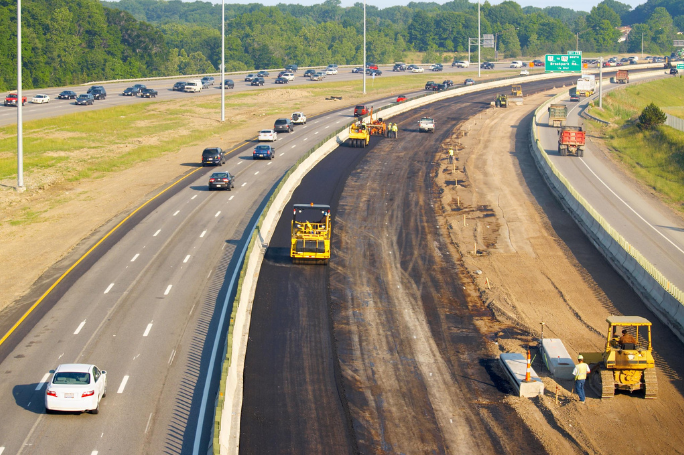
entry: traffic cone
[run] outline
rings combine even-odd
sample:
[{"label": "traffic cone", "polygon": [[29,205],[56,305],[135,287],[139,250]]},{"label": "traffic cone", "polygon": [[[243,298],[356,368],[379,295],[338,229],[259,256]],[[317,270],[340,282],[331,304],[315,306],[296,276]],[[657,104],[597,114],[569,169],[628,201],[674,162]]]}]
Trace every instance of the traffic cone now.
[{"label": "traffic cone", "polygon": [[525,382],[531,382],[531,358],[530,351],[528,348],[527,353],[527,365],[525,378]]}]

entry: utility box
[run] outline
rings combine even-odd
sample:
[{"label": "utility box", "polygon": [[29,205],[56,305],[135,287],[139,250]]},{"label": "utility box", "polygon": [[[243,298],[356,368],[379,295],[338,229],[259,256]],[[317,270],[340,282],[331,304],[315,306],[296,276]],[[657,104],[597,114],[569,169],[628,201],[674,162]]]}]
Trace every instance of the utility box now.
[{"label": "utility box", "polygon": [[558,379],[574,379],[572,374],[575,364],[560,339],[545,338],[541,340],[542,356],[544,363],[553,376]]},{"label": "utility box", "polygon": [[527,359],[523,354],[517,353],[501,353],[499,359],[502,367],[507,377],[515,389],[518,396],[531,398],[543,395],[544,389],[544,384],[534,370],[531,370],[531,382],[525,382],[527,363]]}]

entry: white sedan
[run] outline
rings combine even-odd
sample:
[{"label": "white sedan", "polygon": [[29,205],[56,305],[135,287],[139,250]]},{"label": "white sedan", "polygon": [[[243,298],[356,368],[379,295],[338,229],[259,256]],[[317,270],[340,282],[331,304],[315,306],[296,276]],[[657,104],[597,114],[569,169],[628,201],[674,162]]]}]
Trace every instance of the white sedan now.
[{"label": "white sedan", "polygon": [[294,112],[291,117],[292,123],[295,124],[306,124],[307,120],[306,115],[302,112]]},{"label": "white sedan", "polygon": [[267,129],[265,130],[261,130],[259,133],[258,137],[258,141],[270,141],[272,142],[277,140],[277,132],[271,129]]},{"label": "white sedan", "polygon": [[63,364],[58,366],[53,375],[52,379],[47,386],[45,400],[46,413],[54,411],[87,412],[98,414],[101,398],[106,397],[107,379],[107,373],[94,365],[88,364]]},{"label": "white sedan", "polygon": [[50,99],[50,96],[45,94],[37,94],[31,99],[31,103],[40,104],[45,103],[49,103]]},{"label": "white sedan", "polygon": [[336,75],[337,73],[338,72],[336,68],[327,68],[325,74],[328,75]]},{"label": "white sedan", "polygon": [[412,70],[413,73],[422,73],[424,72],[424,68],[420,67],[414,67]]},{"label": "white sedan", "polygon": [[520,71],[520,76],[528,76],[530,74],[528,70],[526,69],[524,69]]},{"label": "white sedan", "polygon": [[292,81],[294,81],[295,77],[296,76],[292,73],[288,72],[289,73],[285,73],[280,77],[282,77],[286,79],[291,82]]}]

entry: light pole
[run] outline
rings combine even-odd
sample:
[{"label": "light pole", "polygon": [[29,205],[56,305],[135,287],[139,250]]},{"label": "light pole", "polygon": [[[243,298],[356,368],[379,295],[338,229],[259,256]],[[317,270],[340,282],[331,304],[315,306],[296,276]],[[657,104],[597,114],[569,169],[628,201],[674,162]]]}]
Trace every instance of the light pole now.
[{"label": "light pole", "polygon": [[366,95],[366,1],[364,0],[364,4],[363,14],[364,18],[363,25],[363,94]]},{"label": "light pole", "polygon": [[641,56],[642,60],[644,56],[643,47],[643,42],[644,32],[642,32],[641,47]]},{"label": "light pole", "polygon": [[22,103],[23,99],[22,90],[22,58],[21,49],[22,45],[21,38],[21,0],[18,0],[17,5],[17,174],[17,191],[21,192],[25,190],[23,178],[23,120]]},{"label": "light pole", "polygon": [[480,0],[478,0],[478,78],[481,77],[481,45],[480,47],[481,41],[481,32],[480,11]]},{"label": "light pole", "polygon": [[221,74],[221,122],[225,122],[225,0],[222,0],[222,51]]}]

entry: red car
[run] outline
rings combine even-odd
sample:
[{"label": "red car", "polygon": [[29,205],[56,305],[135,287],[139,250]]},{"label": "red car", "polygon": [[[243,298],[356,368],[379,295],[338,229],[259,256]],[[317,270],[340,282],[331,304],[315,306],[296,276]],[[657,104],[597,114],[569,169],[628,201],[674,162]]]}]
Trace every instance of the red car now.
[{"label": "red car", "polygon": [[354,117],[358,117],[368,115],[369,111],[367,107],[364,105],[357,105],[354,110]]},{"label": "red car", "polygon": [[406,96],[404,95],[399,95],[397,98],[396,103],[397,101],[397,103],[406,101]]},{"label": "red car", "polygon": [[[18,93],[9,93],[6,97],[4,101],[4,105],[7,106],[17,106],[18,97]],[[27,100],[26,96],[22,96],[22,106],[26,104]]]}]

